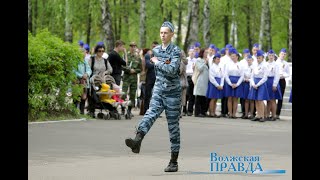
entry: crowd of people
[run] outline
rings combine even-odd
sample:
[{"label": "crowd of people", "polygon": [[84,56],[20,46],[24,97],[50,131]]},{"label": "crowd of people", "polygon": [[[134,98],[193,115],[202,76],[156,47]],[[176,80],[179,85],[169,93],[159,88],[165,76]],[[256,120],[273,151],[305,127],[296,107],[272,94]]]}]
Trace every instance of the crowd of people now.
[{"label": "crowd of people", "polygon": [[[165,111],[171,146],[171,158],[164,172],[178,172],[178,159],[180,147],[180,133],[179,120],[184,116],[205,117],[216,118],[225,117],[234,119],[239,118],[237,114],[239,101],[241,105],[242,118],[262,122],[269,120],[274,121],[278,119],[281,112],[283,97],[286,86],[286,78],[290,77],[290,68],[288,63],[285,59],[286,55],[286,49],[282,48],[277,55],[271,48],[266,53],[259,48],[259,44],[254,44],[252,50],[244,49],[241,54],[230,43],[221,49],[212,44],[203,48],[199,42],[194,43],[186,53],[171,41],[174,34],[174,28],[171,22],[165,21],[160,28],[161,45],[154,40],[150,48],[138,48],[135,42],[129,42],[130,49],[128,53],[125,46],[125,42],[117,40],[112,51],[106,53],[104,42],[99,42],[94,48],[94,52],[90,54],[88,45],[79,42],[80,48],[84,53],[84,59],[80,62],[76,73],[78,78],[85,82],[87,89],[89,115],[95,117],[93,102],[90,83],[93,76],[97,74],[106,74],[112,76],[116,85],[120,86],[122,81],[122,89],[125,93],[125,99],[128,95],[132,102],[127,110],[131,114],[131,109],[136,105],[135,98],[139,100],[140,115],[144,115],[137,125],[135,138],[125,138],[125,144],[135,153],[139,153],[142,141],[163,111]],[[84,101],[80,100],[80,113],[84,113]],[[217,112],[217,101],[221,101],[221,113]],[[139,88],[141,92],[139,97],[135,97]],[[289,102],[292,102],[292,92],[291,90]],[[124,108],[121,113],[124,114]]]},{"label": "crowd of people", "polygon": [[[254,44],[252,50],[244,49],[241,53],[229,43],[221,49],[212,44],[207,47],[202,48],[198,41],[189,47],[187,54],[181,49],[180,58],[181,107],[180,118],[187,116],[220,118],[220,117],[249,119],[262,122],[269,120],[274,121],[280,118],[286,84],[286,80],[290,75],[290,68],[288,63],[285,59],[286,55],[286,49],[282,47],[277,56],[276,52],[271,49],[266,52],[260,49],[258,43]],[[90,92],[90,79],[93,75],[106,72],[115,79],[115,82],[119,87],[122,80],[122,91],[125,92],[124,99],[129,98],[131,103],[127,111],[132,114],[131,110],[136,104],[140,110],[139,114],[144,115],[149,107],[151,97],[156,78],[154,68],[154,64],[150,60],[153,56],[153,49],[160,44],[156,41],[152,42],[150,48],[138,48],[136,42],[130,42],[128,53],[125,46],[127,44],[121,40],[116,40],[113,51],[107,52],[103,42],[98,42],[91,53],[89,45],[79,41],[80,48],[84,53],[84,60],[79,65],[76,74],[79,79],[84,79],[87,88],[88,110],[90,116],[95,117],[94,108]],[[81,114],[84,114],[85,101],[81,100],[78,104]],[[239,102],[241,105],[242,116],[237,118],[238,106]],[[221,113],[217,113],[217,103],[220,101],[221,107]],[[121,114],[125,113],[124,107],[121,107]],[[140,90],[140,96],[136,97],[137,90]]]}]

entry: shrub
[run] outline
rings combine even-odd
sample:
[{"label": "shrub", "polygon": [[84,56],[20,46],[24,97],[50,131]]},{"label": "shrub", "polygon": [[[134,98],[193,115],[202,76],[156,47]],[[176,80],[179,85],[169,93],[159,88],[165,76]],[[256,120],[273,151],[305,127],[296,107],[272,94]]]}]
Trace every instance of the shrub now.
[{"label": "shrub", "polygon": [[[83,54],[77,45],[66,42],[53,35],[46,29],[33,36],[29,31],[28,36],[28,114],[28,119],[32,121],[45,118],[51,115],[57,115],[66,113],[73,114],[77,114],[78,110],[74,106],[71,99],[79,98],[81,91],[81,87],[78,85],[72,85],[76,78],[75,74],[73,71],[77,66],[78,62],[83,59]],[[72,97],[68,97],[66,93],[71,90],[72,92]]]}]

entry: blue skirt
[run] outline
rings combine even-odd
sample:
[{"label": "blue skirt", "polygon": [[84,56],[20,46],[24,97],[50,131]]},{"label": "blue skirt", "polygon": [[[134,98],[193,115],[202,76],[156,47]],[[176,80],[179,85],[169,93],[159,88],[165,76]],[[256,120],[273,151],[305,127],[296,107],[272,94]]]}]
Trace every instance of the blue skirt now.
[{"label": "blue skirt", "polygon": [[[248,95],[248,99],[253,100],[270,100],[267,87],[266,83],[264,83],[257,88],[259,89],[256,89],[252,87],[250,87],[250,90]],[[256,84],[263,78],[254,78],[254,80],[255,84]]]},{"label": "blue skirt", "polygon": [[[218,90],[216,86],[214,86],[209,80],[208,85],[208,87],[206,95],[207,98],[212,99],[222,99],[223,97],[224,91],[222,90]],[[215,79],[219,85],[221,82],[221,78],[215,77]]]},{"label": "blue skirt", "polygon": [[272,99],[277,99],[282,100],[282,95],[279,83],[278,82],[277,89],[278,90],[274,91],[272,89],[273,85],[274,77],[268,77],[267,81],[266,82],[268,90],[269,97],[272,101]]},{"label": "blue skirt", "polygon": [[243,83],[244,94],[243,98],[246,99],[248,98],[248,96],[250,88],[250,82],[243,82],[242,85]]},{"label": "blue skirt", "polygon": [[[237,86],[234,90],[229,84],[228,85],[225,81],[224,86],[224,92],[225,92],[224,96],[227,97],[234,97],[243,98],[244,96],[244,91],[242,82],[238,87]],[[229,76],[229,78],[232,84],[236,84],[237,83],[239,78],[241,77],[239,76]]]},{"label": "blue skirt", "polygon": [[292,89],[291,89],[289,98],[289,102],[292,103]]}]

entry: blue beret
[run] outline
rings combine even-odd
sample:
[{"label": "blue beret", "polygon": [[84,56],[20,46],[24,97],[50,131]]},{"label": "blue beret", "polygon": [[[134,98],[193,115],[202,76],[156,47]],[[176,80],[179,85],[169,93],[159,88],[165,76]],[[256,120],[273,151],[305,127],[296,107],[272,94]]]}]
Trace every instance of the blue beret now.
[{"label": "blue beret", "polygon": [[252,55],[249,54],[247,57],[247,59],[252,59]]},{"label": "blue beret", "polygon": [[215,49],[215,45],[214,44],[210,44],[209,48]]},{"label": "blue beret", "polygon": [[199,56],[199,52],[195,52],[195,58],[198,58]]},{"label": "blue beret", "polygon": [[234,47],[230,44],[228,44],[224,47],[227,49],[233,48]]},{"label": "blue beret", "polygon": [[264,51],[260,50],[258,50],[256,55],[257,57],[260,56],[264,56]]},{"label": "blue beret", "polygon": [[173,33],[174,31],[174,27],[172,23],[168,21],[165,21],[162,25],[161,27],[168,27]]},{"label": "blue beret", "polygon": [[225,54],[225,48],[222,48],[220,51],[221,54]]},{"label": "blue beret", "polygon": [[216,52],[219,52],[219,48],[215,47]]},{"label": "blue beret", "polygon": [[286,48],[283,48],[279,51],[282,52],[286,53]]},{"label": "blue beret", "polygon": [[217,52],[214,56],[214,58],[221,58],[221,55],[218,53]]},{"label": "blue beret", "polygon": [[101,46],[104,45],[104,42],[101,41],[96,44]]},{"label": "blue beret", "polygon": [[194,45],[194,47],[200,47],[201,46],[200,42],[196,42]]},{"label": "blue beret", "polygon": [[268,54],[274,54],[274,52],[271,48],[268,52]]},{"label": "blue beret", "polygon": [[257,43],[256,42],[253,46],[253,47],[258,48],[259,48],[259,44]]},{"label": "blue beret", "polygon": [[83,48],[86,50],[90,50],[90,48],[88,44],[84,44]]},{"label": "blue beret", "polygon": [[250,53],[249,49],[245,49],[244,48],[243,53]]},{"label": "blue beret", "polygon": [[78,42],[80,46],[83,46],[84,44],[85,43],[81,40]]},{"label": "blue beret", "polygon": [[230,48],[229,50],[229,54],[239,54],[235,48]]}]

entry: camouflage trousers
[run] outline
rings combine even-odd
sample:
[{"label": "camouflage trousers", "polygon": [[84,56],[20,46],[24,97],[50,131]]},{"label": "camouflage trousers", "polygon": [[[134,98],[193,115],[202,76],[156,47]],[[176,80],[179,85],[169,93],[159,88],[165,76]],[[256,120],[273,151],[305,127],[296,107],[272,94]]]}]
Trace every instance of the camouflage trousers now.
[{"label": "camouflage trousers", "polygon": [[[137,86],[137,80],[132,80],[130,79],[126,81],[123,81],[122,92],[128,93],[127,92],[129,88],[129,94],[128,94],[130,98],[129,98],[131,102],[131,105],[129,106],[135,107],[135,101]],[[125,95],[121,98],[125,99],[126,97],[126,95]]]},{"label": "camouflage trousers", "polygon": [[170,136],[171,148],[171,152],[179,152],[180,146],[180,133],[179,122],[181,106],[181,93],[179,90],[177,93],[163,94],[155,89],[154,90],[150,103],[149,108],[146,112],[143,118],[139,123],[138,128],[138,132],[143,132],[141,133],[147,134],[150,129],[156,120],[165,109],[165,114],[167,119],[169,135]]}]

